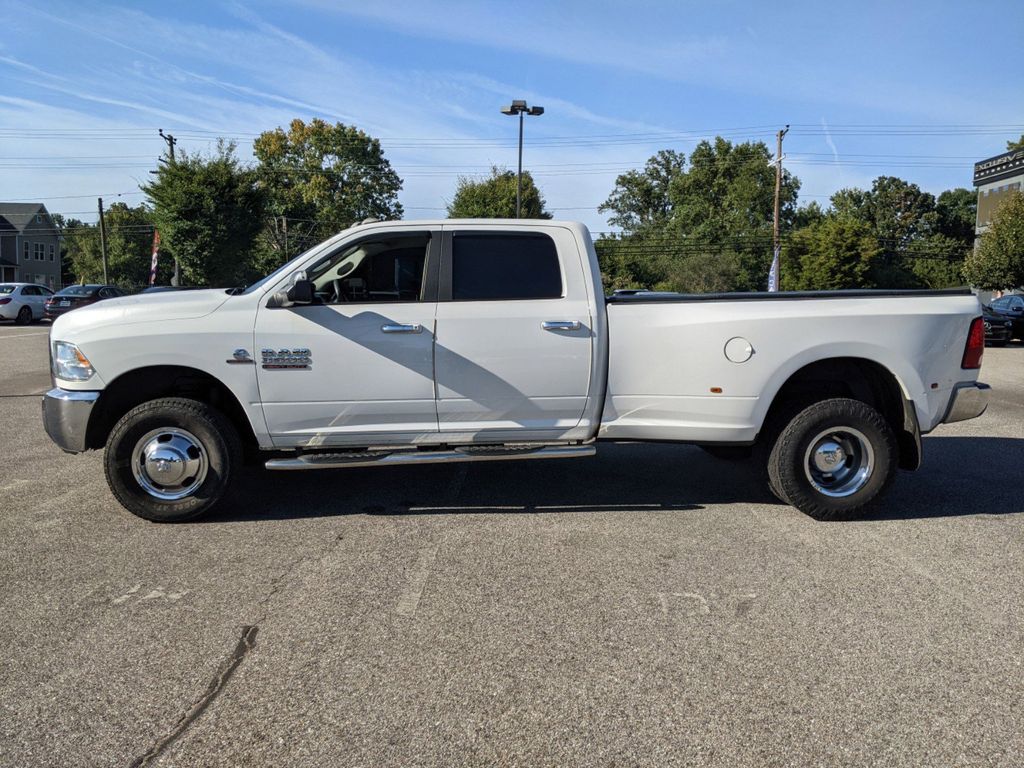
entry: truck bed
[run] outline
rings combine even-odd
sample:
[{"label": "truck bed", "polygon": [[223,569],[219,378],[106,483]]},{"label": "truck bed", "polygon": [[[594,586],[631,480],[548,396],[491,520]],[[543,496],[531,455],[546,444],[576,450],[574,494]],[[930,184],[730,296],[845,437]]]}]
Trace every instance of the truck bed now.
[{"label": "truck bed", "polygon": [[749,443],[754,441],[777,392],[801,369],[830,360],[845,364],[880,366],[897,379],[904,398],[913,402],[922,432],[931,431],[945,416],[953,389],[960,381],[976,379],[977,371],[962,371],[960,365],[971,320],[980,315],[980,304],[967,288],[942,290],[855,290],[847,291],[707,294],[619,292],[607,298],[608,330],[608,384],[599,437],[611,439],[681,440],[697,442]]}]

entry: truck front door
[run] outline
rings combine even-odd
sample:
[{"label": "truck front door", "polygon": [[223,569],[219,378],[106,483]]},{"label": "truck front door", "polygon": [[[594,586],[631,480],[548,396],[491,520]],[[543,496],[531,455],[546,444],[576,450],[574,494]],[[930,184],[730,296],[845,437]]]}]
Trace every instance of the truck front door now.
[{"label": "truck front door", "polygon": [[453,439],[532,440],[559,439],[579,424],[588,400],[593,350],[593,325],[582,273],[582,261],[574,238],[568,230],[557,228],[501,232],[467,225],[445,229],[436,320],[435,369],[439,426],[442,436]]},{"label": "truck front door", "polygon": [[434,319],[441,234],[439,228],[388,228],[341,244],[306,271],[316,290],[315,304],[276,308],[264,305],[258,311],[255,329],[257,378],[267,424],[275,445],[280,447],[409,443],[437,437],[437,423],[433,376],[434,358]]}]

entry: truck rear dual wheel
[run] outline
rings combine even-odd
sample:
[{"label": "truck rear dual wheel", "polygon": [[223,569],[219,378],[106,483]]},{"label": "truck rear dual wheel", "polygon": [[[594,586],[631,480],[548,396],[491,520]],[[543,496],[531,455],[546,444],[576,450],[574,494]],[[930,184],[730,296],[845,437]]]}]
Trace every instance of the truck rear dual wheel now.
[{"label": "truck rear dual wheel", "polygon": [[853,519],[864,514],[867,507],[887,489],[895,475],[897,462],[896,440],[892,429],[879,412],[861,401],[844,398],[833,398],[815,403],[796,413],[781,430],[768,453],[767,462],[769,485],[775,495],[817,520]]},{"label": "truck rear dual wheel", "polygon": [[105,473],[112,493],[125,508],[139,517],[156,522],[178,522],[195,519],[205,513],[220,500],[241,464],[242,450],[236,430],[223,414],[203,402],[185,398],[161,398],[144,403],[131,410],[116,423],[107,441],[104,459]]}]

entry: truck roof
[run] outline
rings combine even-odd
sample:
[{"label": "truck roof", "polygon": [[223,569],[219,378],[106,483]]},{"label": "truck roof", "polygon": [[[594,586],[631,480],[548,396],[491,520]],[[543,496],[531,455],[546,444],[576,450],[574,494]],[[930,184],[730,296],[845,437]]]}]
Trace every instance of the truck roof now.
[{"label": "truck roof", "polygon": [[352,228],[367,226],[406,226],[410,225],[433,226],[490,225],[498,226],[502,228],[546,226],[559,226],[571,228],[586,228],[581,222],[568,220],[538,219],[465,218],[445,218],[440,219],[365,220],[354,224]]}]

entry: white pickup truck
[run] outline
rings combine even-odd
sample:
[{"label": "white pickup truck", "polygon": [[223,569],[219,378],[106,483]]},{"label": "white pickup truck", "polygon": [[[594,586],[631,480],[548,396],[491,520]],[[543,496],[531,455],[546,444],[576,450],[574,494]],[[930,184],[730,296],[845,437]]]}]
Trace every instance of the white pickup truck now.
[{"label": "white pickup truck", "polygon": [[819,519],[850,518],[883,493],[898,468],[916,469],[921,459],[921,435],[943,423],[978,417],[986,408],[989,387],[977,382],[985,339],[979,303],[967,290],[693,295],[631,292],[604,297],[593,240],[582,224],[550,221],[446,220],[363,223],[317,246],[244,291],[211,290],[152,294],[105,301],[58,318],[51,329],[50,349],[54,387],[43,399],[43,421],[50,437],[68,453],[105,448],[105,472],[113,493],[128,510],[148,520],[177,521],[195,518],[218,503],[243,459],[261,455],[270,470],[591,456],[597,441],[665,441],[696,444],[721,457],[756,456],[776,497]]}]

